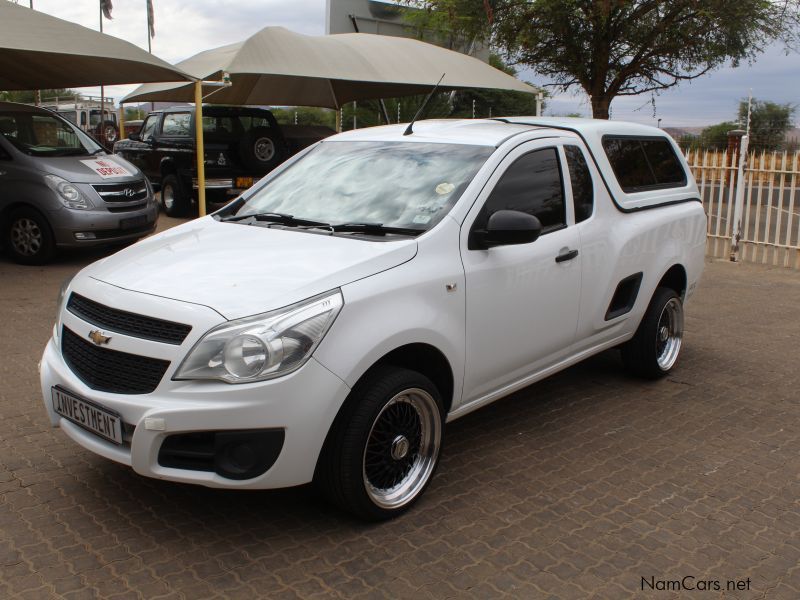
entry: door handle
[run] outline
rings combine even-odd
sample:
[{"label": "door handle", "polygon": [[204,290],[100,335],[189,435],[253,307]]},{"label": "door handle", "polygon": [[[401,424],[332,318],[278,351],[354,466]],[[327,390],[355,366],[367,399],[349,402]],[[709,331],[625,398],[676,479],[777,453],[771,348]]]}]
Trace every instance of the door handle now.
[{"label": "door handle", "polygon": [[569,261],[577,257],[579,253],[578,249],[569,250],[568,248],[564,248],[555,258],[555,261],[558,263]]}]

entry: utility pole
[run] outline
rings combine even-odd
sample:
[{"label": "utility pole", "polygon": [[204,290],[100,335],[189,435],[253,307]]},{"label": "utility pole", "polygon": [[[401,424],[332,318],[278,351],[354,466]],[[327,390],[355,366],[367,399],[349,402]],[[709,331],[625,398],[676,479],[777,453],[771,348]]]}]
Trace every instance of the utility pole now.
[{"label": "utility pole", "polygon": [[[100,99],[100,138],[104,146],[107,142],[105,132],[105,118],[104,99],[105,101],[104,92],[104,87],[101,82],[100,90],[101,94]],[[98,3],[99,11],[99,22],[100,32],[103,33],[103,7],[102,3]],[[91,109],[89,109],[89,126],[91,126]]]},{"label": "utility pole", "polygon": [[749,133],[751,113],[752,97],[752,89],[750,89],[748,100],[748,105],[747,120],[745,126],[745,132],[740,141],[739,148],[738,166],[736,178],[736,191],[734,205],[734,210],[731,235],[731,249],[729,259],[733,262],[738,261],[740,247],[739,246],[742,235],[742,219],[745,185],[745,171],[749,141]]}]

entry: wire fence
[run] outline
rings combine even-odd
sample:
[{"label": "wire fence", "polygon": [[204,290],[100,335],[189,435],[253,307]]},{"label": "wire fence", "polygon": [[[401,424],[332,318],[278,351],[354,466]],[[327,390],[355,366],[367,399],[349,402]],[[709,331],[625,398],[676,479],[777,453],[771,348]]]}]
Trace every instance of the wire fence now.
[{"label": "wire fence", "polygon": [[696,179],[707,216],[707,254],[716,257],[729,257],[732,249],[734,203],[738,185],[744,186],[744,197],[738,254],[738,260],[800,269],[800,152],[753,153],[748,155],[742,181],[738,183],[738,158],[734,153],[696,150],[688,150],[685,156]]}]

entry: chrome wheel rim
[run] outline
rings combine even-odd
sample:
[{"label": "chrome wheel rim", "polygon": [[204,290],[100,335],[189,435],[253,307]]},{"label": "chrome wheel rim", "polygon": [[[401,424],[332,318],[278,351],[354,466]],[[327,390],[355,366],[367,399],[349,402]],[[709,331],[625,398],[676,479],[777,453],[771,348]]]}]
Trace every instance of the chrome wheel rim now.
[{"label": "chrome wheel rim", "polygon": [[12,225],[10,233],[12,246],[17,253],[24,256],[34,256],[41,250],[43,243],[43,232],[36,221],[27,217],[23,217],[16,220]]},{"label": "chrome wheel rim", "polygon": [[673,367],[678,357],[682,343],[683,329],[683,311],[681,301],[677,298],[671,298],[663,308],[659,319],[656,331],[656,352],[658,367],[665,371]]},{"label": "chrome wheel rim", "polygon": [[172,210],[175,200],[175,195],[172,186],[168,185],[163,187],[161,194],[163,203],[166,210]]},{"label": "chrome wheel rim", "polygon": [[377,505],[385,509],[397,509],[412,501],[422,490],[430,478],[437,463],[441,442],[442,427],[441,416],[435,400],[427,391],[412,387],[397,394],[383,407],[373,423],[365,447],[362,464],[363,483],[370,499]]},{"label": "chrome wheel rim", "polygon": [[275,156],[275,146],[271,138],[260,138],[255,142],[254,149],[254,153],[257,159],[263,162],[268,162]]}]

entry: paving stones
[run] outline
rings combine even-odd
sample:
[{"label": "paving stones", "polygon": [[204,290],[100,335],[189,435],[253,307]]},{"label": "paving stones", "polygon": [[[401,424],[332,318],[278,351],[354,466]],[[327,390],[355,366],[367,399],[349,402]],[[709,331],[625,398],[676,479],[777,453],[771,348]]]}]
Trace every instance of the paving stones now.
[{"label": "paving stones", "polygon": [[[800,369],[798,365],[800,273],[757,266],[710,262],[698,291],[687,308],[685,348],[674,375],[655,383],[628,378],[614,352],[605,353],[447,426],[444,457],[435,480],[417,507],[402,519],[379,525],[361,524],[316,499],[310,489],[252,492],[214,490],[140,478],[128,469],[85,451],[48,426],[35,367],[53,324],[55,296],[63,279],[104,252],[71,254],[46,267],[18,267],[0,256],[0,323],[0,598],[495,598],[576,598],[669,597],[679,595],[674,585],[703,581],[750,582],[725,594],[731,598],[800,598]],[[719,597],[720,591],[694,591],[690,597]],[[663,582],[666,591],[652,591],[643,581]]]}]

